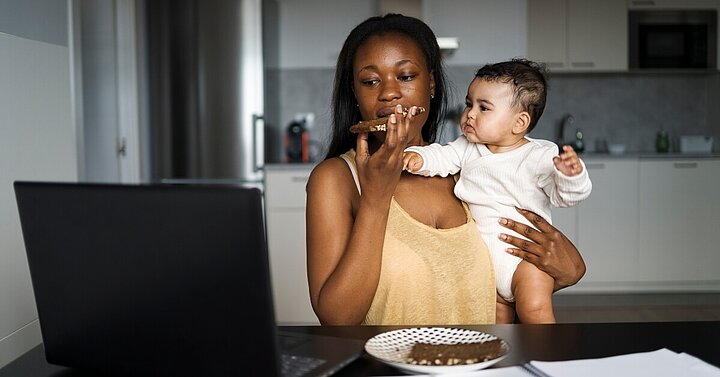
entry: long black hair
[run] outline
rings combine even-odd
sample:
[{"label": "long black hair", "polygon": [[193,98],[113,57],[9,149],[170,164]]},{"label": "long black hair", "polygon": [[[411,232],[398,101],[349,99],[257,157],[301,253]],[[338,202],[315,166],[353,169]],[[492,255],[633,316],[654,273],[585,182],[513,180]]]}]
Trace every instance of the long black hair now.
[{"label": "long black hair", "polygon": [[353,65],[356,52],[367,39],[372,36],[394,33],[400,34],[413,40],[424,54],[427,68],[433,73],[435,82],[434,97],[431,102],[427,120],[421,132],[424,140],[430,142],[435,141],[440,124],[444,120],[447,107],[447,94],[448,90],[441,53],[435,35],[428,25],[419,19],[399,14],[388,14],[384,16],[376,16],[367,19],[355,27],[350,33],[344,43],[337,62],[332,100],[332,138],[325,159],[336,157],[354,147],[356,142],[356,135],[349,133],[349,127],[362,120],[353,91]]}]

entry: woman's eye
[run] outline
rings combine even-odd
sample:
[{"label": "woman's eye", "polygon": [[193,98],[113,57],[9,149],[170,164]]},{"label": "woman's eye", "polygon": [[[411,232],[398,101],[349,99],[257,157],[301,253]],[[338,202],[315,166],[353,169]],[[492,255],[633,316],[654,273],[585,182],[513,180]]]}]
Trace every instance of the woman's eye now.
[{"label": "woman's eye", "polygon": [[468,102],[465,103],[466,108],[472,108],[472,103]]},{"label": "woman's eye", "polygon": [[410,81],[416,77],[416,75],[410,74],[403,74],[405,75],[400,75],[399,78],[400,81]]}]

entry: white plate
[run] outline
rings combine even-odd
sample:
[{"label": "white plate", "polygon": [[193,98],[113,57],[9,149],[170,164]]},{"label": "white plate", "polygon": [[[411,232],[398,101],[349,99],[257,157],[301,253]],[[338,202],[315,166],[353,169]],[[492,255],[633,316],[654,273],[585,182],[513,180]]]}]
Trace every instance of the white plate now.
[{"label": "white plate", "polygon": [[366,352],[380,361],[410,373],[427,374],[460,373],[484,369],[498,362],[507,356],[511,350],[508,345],[502,338],[502,355],[494,359],[478,363],[470,364],[446,366],[416,365],[407,363],[406,359],[415,343],[444,344],[457,344],[481,342],[498,339],[496,336],[477,331],[457,328],[430,327],[410,328],[385,332],[377,335],[368,340],[365,345]]}]

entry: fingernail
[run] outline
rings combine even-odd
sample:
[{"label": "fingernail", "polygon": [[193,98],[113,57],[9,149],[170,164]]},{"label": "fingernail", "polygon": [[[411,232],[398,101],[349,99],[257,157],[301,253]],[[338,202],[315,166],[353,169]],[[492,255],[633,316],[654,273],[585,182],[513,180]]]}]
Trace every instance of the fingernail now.
[{"label": "fingernail", "polygon": [[505,253],[506,252],[509,254],[514,255],[514,254],[513,250],[508,248],[509,249],[505,249]]},{"label": "fingernail", "polygon": [[396,105],[396,111],[398,111],[402,112],[402,105],[398,105],[400,104]]},{"label": "fingernail", "polygon": [[498,235],[498,238],[501,240],[505,240],[507,239],[507,235],[502,233]]},{"label": "fingernail", "polygon": [[500,218],[499,221],[500,224],[507,224],[508,222],[508,220],[504,218]]},{"label": "fingernail", "polygon": [[390,122],[394,124],[395,122],[396,124],[396,116],[395,114],[391,114],[389,118]]},{"label": "fingernail", "polygon": [[417,111],[417,109],[414,105],[411,109],[411,113],[413,116],[416,115]]}]

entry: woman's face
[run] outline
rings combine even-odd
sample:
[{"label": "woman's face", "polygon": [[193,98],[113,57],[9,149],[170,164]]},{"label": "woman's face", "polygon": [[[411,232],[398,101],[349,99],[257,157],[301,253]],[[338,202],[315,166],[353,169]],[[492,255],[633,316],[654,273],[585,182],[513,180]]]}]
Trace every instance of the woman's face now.
[{"label": "woman's face", "polygon": [[[399,104],[408,109],[413,106],[421,106],[429,111],[431,96],[434,92],[434,76],[428,69],[425,61],[425,57],[419,46],[411,39],[400,34],[394,33],[369,37],[359,48],[356,53],[353,66],[353,88],[362,118],[368,120],[390,115],[395,112],[395,107]],[[418,144],[422,142],[421,130],[428,117],[427,112],[416,115],[407,134],[411,144]],[[381,132],[372,134],[384,140],[385,133]]]}]

